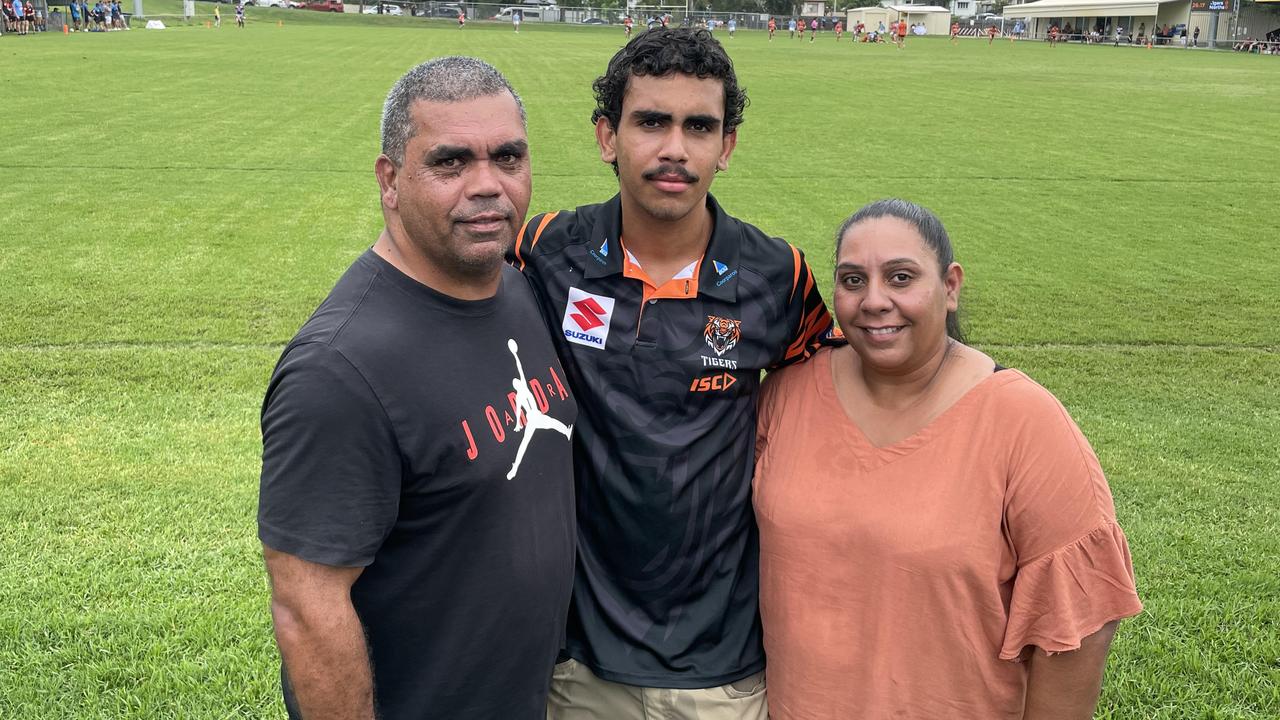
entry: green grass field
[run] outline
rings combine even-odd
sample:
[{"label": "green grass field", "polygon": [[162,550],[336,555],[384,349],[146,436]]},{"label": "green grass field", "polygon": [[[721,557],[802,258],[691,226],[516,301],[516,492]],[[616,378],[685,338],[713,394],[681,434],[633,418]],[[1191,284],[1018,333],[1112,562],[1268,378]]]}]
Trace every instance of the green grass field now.
[{"label": "green grass field", "polygon": [[[184,718],[283,717],[255,523],[261,396],[277,354],[351,260],[372,242],[382,223],[373,174],[381,100],[398,74],[427,57],[453,53],[478,54],[506,72],[527,101],[534,160],[534,211],[603,200],[617,185],[592,144],[589,85],[622,40],[619,28],[469,26],[461,33],[446,22],[251,9],[248,30],[237,31],[225,5],[223,28],[1,39],[0,92],[0,528],[0,718]],[[965,300],[971,340],[1006,365],[1021,367],[1058,394],[1096,445],[1131,543],[1145,614],[1122,625],[1111,656],[1100,718],[1275,718],[1280,714],[1280,280],[1277,164],[1280,58],[1187,51],[914,40],[906,47],[775,41],[742,31],[728,46],[752,100],[730,170],[713,187],[726,209],[805,248],[829,295],[833,229],[844,216],[874,197],[904,196],[934,208],[948,226],[967,272]],[[172,1],[146,4],[152,14],[177,11]]]}]

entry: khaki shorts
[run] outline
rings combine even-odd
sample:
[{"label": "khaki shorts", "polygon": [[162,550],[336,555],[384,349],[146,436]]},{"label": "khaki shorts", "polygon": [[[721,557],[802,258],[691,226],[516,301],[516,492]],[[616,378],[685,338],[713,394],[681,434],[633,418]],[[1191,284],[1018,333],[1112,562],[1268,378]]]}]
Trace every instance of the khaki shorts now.
[{"label": "khaki shorts", "polygon": [[554,666],[546,716],[547,720],[767,720],[765,673],[761,672],[722,686],[703,689],[674,689],[631,686],[600,679],[584,664],[572,659]]}]

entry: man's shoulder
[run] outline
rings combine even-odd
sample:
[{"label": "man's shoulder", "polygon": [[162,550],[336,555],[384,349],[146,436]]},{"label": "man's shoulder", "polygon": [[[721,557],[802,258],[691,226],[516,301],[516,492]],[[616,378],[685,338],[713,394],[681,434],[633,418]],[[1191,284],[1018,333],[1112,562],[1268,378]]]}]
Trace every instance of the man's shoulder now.
[{"label": "man's shoulder", "polygon": [[589,240],[594,229],[605,219],[607,202],[582,205],[575,208],[546,212],[535,215],[527,222],[525,235],[537,238],[540,246],[542,242],[548,242],[542,248],[543,252],[567,245],[584,243]]},{"label": "man's shoulder", "polygon": [[362,311],[374,295],[380,274],[377,267],[363,255],[354,261],[338,280],[325,298],[299,330],[286,348],[286,354],[294,347],[312,344],[330,346],[341,352],[347,346],[359,347],[367,343],[367,338],[352,338],[353,333],[359,330]]},{"label": "man's shoulder", "polygon": [[743,268],[754,271],[759,274],[772,275],[779,273],[789,275],[800,272],[804,262],[802,252],[783,238],[771,235],[754,225],[733,216],[725,215],[738,236],[739,262]]},{"label": "man's shoulder", "polygon": [[608,228],[617,225],[615,199],[607,202],[579,206],[575,209],[554,211],[535,214],[528,219],[516,240],[512,254],[515,266],[522,270],[536,269],[547,262],[558,263],[567,255],[565,251],[583,247],[598,237],[604,236],[606,244],[610,233]]}]

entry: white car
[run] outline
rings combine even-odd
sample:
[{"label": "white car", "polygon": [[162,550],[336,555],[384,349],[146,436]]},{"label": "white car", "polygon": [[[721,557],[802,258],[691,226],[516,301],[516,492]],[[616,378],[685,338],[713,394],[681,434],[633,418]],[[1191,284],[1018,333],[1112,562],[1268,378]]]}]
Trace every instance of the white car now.
[{"label": "white car", "polygon": [[[268,7],[287,8],[291,7],[290,3],[286,0],[253,0],[253,4],[259,7]],[[247,1],[246,4],[250,4]]]},{"label": "white car", "polygon": [[[388,3],[384,3],[382,7],[384,15],[403,16],[403,10],[400,6]],[[376,3],[373,5],[366,5],[363,10],[363,14],[378,14],[378,7]]]}]

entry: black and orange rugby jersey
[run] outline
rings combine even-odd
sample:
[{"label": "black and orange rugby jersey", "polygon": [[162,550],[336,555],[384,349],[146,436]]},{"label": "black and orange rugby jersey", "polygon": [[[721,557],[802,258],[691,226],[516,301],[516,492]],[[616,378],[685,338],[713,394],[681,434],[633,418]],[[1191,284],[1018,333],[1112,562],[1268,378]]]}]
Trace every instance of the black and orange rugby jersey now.
[{"label": "black and orange rugby jersey", "polygon": [[517,240],[512,260],[530,278],[580,408],[573,435],[579,536],[575,584],[565,651],[607,680],[641,686],[703,689],[740,679],[765,667],[758,614],[758,537],[750,501],[757,396],[761,371],[803,359],[837,332],[800,250],[726,214],[709,195],[715,228],[702,261],[659,288],[653,287],[622,246],[620,199],[530,218]]}]

